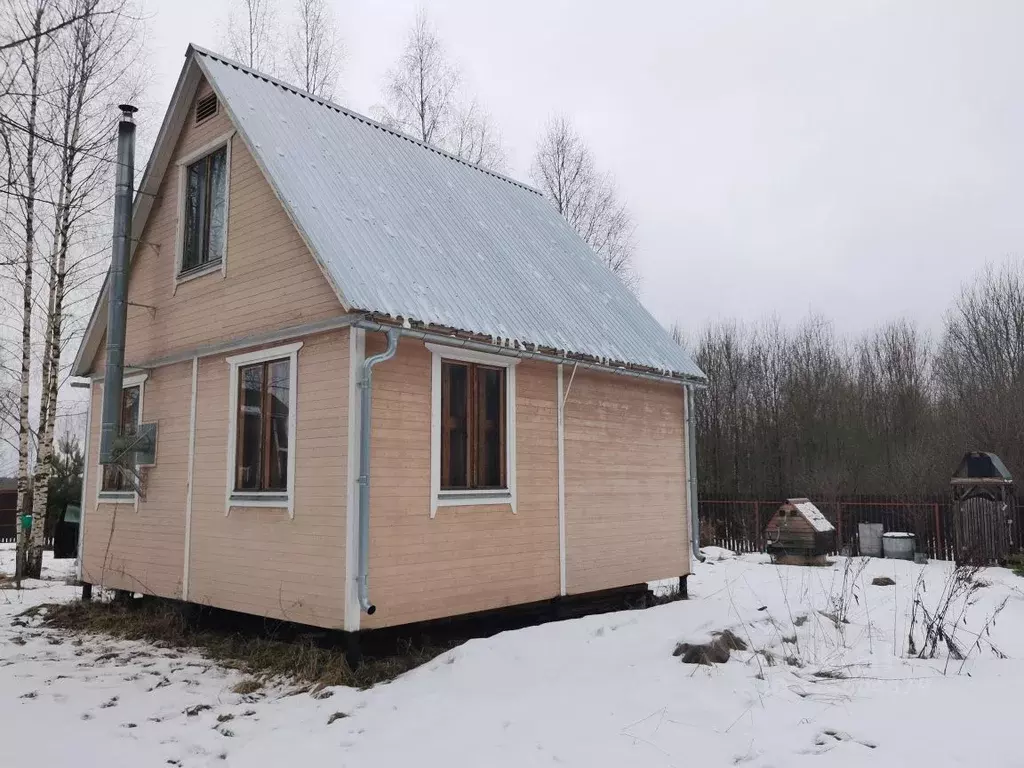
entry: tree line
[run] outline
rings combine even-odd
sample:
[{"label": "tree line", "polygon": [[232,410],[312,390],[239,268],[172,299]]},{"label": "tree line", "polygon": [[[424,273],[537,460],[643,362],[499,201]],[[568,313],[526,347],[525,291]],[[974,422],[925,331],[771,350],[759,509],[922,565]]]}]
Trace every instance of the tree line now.
[{"label": "tree line", "polygon": [[841,337],[827,319],[814,315],[792,328],[773,317],[755,325],[723,321],[709,326],[687,344],[710,382],[697,398],[698,448],[698,480],[703,497],[776,499],[804,495],[821,498],[866,494],[909,495],[947,493],[950,478],[965,450],[995,451],[1019,481],[1024,480],[1024,266],[1017,260],[988,266],[960,289],[934,338],[909,319],[887,323],[854,338]]}]

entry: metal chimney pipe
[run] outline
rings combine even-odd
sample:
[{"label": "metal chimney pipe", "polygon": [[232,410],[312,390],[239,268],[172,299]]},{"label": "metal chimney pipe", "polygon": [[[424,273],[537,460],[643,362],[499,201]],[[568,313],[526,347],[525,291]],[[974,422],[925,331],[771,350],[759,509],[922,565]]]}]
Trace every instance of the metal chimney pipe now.
[{"label": "metal chimney pipe", "polygon": [[108,311],[105,372],[101,421],[100,464],[113,463],[115,442],[120,434],[121,405],[124,364],[127,304],[128,270],[133,205],[135,130],[133,115],[138,109],[130,104],[122,104],[118,133],[112,257],[108,274]]}]

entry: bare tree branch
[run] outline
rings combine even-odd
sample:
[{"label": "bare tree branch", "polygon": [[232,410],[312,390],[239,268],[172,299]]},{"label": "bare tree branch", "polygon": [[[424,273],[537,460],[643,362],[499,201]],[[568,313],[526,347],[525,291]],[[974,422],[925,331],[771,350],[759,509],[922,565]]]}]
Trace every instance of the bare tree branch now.
[{"label": "bare tree branch", "polygon": [[276,10],[273,0],[234,0],[228,20],[226,41],[230,55],[252,68],[272,74],[275,72],[278,52],[274,43],[273,31],[276,20]]},{"label": "bare tree branch", "polygon": [[462,91],[462,74],[448,59],[441,40],[424,10],[420,10],[409,33],[403,50],[394,68],[388,72],[385,82],[383,103],[373,109],[384,126],[409,134],[424,142],[440,148],[469,163],[495,170],[503,169],[505,162],[505,154],[499,133],[489,115],[474,98],[467,98]]},{"label": "bare tree branch", "polygon": [[629,210],[619,198],[614,180],[610,174],[598,172],[592,152],[566,117],[557,115],[550,120],[538,143],[531,171],[531,177],[560,213],[613,272],[633,291],[639,286],[633,263],[635,248],[634,234],[635,228]]},{"label": "bare tree branch", "polygon": [[324,0],[296,0],[297,20],[288,52],[288,56],[292,77],[308,92],[326,99],[331,99],[339,77],[343,51],[335,23],[329,7]]}]

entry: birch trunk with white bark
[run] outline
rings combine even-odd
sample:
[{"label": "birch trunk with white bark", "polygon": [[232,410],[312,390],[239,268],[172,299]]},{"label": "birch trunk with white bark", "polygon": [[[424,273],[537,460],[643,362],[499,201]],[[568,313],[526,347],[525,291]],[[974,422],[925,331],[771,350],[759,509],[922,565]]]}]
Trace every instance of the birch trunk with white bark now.
[{"label": "birch trunk with white bark", "polygon": [[34,489],[31,533],[26,560],[26,575],[38,578],[41,572],[49,497],[49,484],[53,471],[54,436],[61,365],[62,333],[68,255],[73,213],[84,201],[81,189],[76,193],[75,178],[80,156],[79,143],[82,139],[83,112],[95,57],[94,43],[90,23],[94,5],[86,5],[82,20],[75,26],[73,54],[68,62],[60,107],[62,130],[60,153],[61,163],[59,177],[60,188],[55,219],[54,242],[49,265],[48,297],[40,406],[38,447],[33,484]]},{"label": "birch trunk with white bark", "polygon": [[25,247],[24,256],[22,338],[19,413],[18,519],[16,523],[16,584],[20,588],[24,567],[26,538],[22,529],[20,517],[28,512],[30,427],[29,416],[29,401],[31,366],[31,347],[33,258],[35,245],[35,229],[34,210],[36,190],[35,158],[39,87],[44,6],[41,2],[36,8],[33,20],[29,89],[29,111],[27,124],[26,167],[26,182],[24,199],[25,221]]}]

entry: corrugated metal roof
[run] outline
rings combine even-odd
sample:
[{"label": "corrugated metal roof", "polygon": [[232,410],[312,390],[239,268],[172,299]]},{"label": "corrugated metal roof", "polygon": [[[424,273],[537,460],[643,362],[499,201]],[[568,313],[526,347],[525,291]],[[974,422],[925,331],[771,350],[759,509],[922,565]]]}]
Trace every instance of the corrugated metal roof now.
[{"label": "corrugated metal roof", "polygon": [[350,308],[486,336],[502,343],[545,348],[695,377],[704,376],[683,349],[591,251],[550,204],[535,190],[465,163],[339,107],[329,104],[197,48],[198,61],[299,229]]}]

